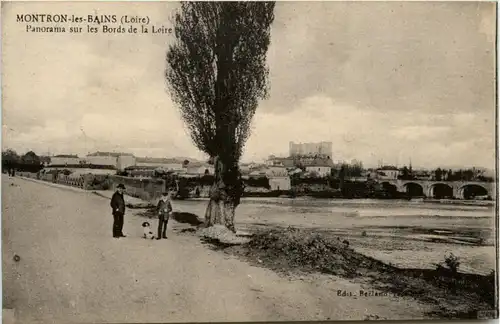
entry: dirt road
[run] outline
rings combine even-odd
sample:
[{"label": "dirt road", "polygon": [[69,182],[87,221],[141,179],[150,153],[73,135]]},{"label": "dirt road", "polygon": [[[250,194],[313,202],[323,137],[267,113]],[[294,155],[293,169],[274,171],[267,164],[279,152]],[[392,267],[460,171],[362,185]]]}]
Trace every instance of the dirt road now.
[{"label": "dirt road", "polygon": [[[124,231],[129,237],[114,240],[111,231],[112,220],[108,200],[89,193],[57,188],[18,178],[10,178],[4,175],[2,179],[3,308],[14,310],[17,323],[43,322],[181,322],[212,321],[253,321],[350,319],[361,320],[370,315],[393,319],[420,319],[429,308],[413,300],[399,297],[344,297],[336,295],[338,290],[357,293],[360,289],[369,290],[367,286],[332,276],[309,276],[297,279],[284,278],[266,269],[254,267],[203,246],[196,237],[177,235],[171,232],[168,240],[154,241],[142,239],[140,225],[143,219],[129,213],[125,217]],[[18,262],[14,261],[15,254],[21,258]]]}]

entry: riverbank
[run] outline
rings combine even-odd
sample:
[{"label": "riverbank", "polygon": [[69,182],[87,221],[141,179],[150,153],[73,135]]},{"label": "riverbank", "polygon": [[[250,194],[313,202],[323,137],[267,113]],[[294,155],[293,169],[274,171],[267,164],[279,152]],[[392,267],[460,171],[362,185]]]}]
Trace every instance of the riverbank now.
[{"label": "riverbank", "polygon": [[[481,206],[495,206],[495,201],[491,200],[471,200],[449,199],[418,198],[409,199],[405,198],[381,198],[365,197],[349,198],[339,195],[319,192],[316,194],[312,193],[296,195],[292,195],[281,192],[255,192],[250,194],[246,193],[243,195],[242,199],[247,199],[260,198],[264,199],[269,198],[298,199],[296,198],[314,198],[320,200],[347,200],[345,199],[354,200],[362,200],[371,199],[383,201],[398,201],[416,203],[438,204],[445,205]],[[178,199],[179,200],[207,200],[210,198],[204,197],[192,197],[188,198]]]},{"label": "riverbank", "polygon": [[[252,232],[273,228],[285,228],[289,226],[327,233],[349,240],[356,251],[375,258],[405,268],[433,269],[435,263],[442,261],[444,256],[452,252],[462,258],[461,271],[473,274],[488,274],[495,266],[495,212],[493,208],[482,206],[467,206],[415,203],[404,201],[380,200],[327,200],[307,198],[290,199],[272,198],[243,198],[236,211],[236,228],[243,231]],[[203,217],[207,206],[207,200],[198,199],[174,202],[174,210],[194,214]]]},{"label": "riverbank", "polygon": [[468,274],[456,272],[443,266],[432,269],[403,269],[360,254],[350,247],[350,241],[326,234],[304,229],[288,228],[282,229],[269,229],[257,231],[249,243],[236,246],[214,245],[214,249],[240,258],[256,266],[265,267],[286,275],[301,273],[323,273],[352,279],[361,284],[371,285],[371,289],[355,291],[336,291],[339,296],[366,298],[384,298],[388,296],[410,297],[432,306],[432,310],[425,315],[438,318],[475,319],[478,311],[486,311],[495,308],[495,272],[486,275]]},{"label": "riverbank", "polygon": [[460,205],[481,206],[493,206],[495,205],[495,201],[491,200],[471,200],[439,199],[433,199],[429,198],[427,199],[423,199],[421,200],[425,203],[436,203],[443,204]]}]

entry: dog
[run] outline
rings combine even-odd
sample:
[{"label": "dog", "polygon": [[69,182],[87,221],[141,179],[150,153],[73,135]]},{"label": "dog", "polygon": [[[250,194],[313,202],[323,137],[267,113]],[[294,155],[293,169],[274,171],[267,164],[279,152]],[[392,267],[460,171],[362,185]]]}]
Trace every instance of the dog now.
[{"label": "dog", "polygon": [[146,239],[154,239],[155,237],[151,229],[150,223],[148,222],[144,222],[142,223],[143,231],[143,238]]}]

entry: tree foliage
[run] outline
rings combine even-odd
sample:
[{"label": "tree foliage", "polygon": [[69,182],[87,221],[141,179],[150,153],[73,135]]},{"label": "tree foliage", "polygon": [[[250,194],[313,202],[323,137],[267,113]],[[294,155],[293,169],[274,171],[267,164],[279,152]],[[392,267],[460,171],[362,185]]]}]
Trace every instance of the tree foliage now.
[{"label": "tree foliage", "polygon": [[13,164],[21,162],[20,161],[20,157],[15,150],[11,149],[8,149],[2,152],[2,161],[5,163]]},{"label": "tree foliage", "polygon": [[250,134],[251,121],[258,104],[258,100],[266,97],[268,88],[267,83],[268,69],[266,65],[266,55],[270,42],[270,26],[274,18],[274,2],[183,2],[179,11],[174,18],[175,42],[170,46],[167,56],[167,66],[166,75],[172,99],[177,103],[184,121],[196,146],[212,158],[218,157],[226,164],[231,164],[240,159],[246,141]]},{"label": "tree foliage", "polygon": [[16,151],[11,149],[8,149],[2,152],[2,168],[7,170],[10,169],[15,169],[19,171],[36,172],[43,168],[40,157],[32,151],[30,151],[21,156]]},{"label": "tree foliage", "polygon": [[243,193],[244,186],[238,166],[238,162],[243,152],[244,146],[250,134],[251,123],[259,101],[267,96],[268,86],[268,69],[266,65],[266,56],[270,41],[270,26],[274,18],[274,2],[183,2],[179,11],[174,16],[175,39],[167,54],[167,68],[165,73],[172,99],[178,106],[183,120],[195,145],[209,156],[215,170],[214,182],[210,191],[210,199],[205,216],[205,226],[223,224],[235,233],[234,213]]},{"label": "tree foliage", "polygon": [[28,152],[24,154],[21,158],[22,163],[25,164],[31,164],[38,165],[41,163],[41,159],[40,158],[36,153],[32,151],[28,151]]}]

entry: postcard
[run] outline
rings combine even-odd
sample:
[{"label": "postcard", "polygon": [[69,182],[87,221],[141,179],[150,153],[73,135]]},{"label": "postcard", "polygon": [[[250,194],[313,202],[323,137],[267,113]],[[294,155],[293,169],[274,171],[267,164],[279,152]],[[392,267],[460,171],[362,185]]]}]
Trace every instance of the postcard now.
[{"label": "postcard", "polygon": [[497,5],[493,2],[334,1],[220,2],[40,2],[3,1],[1,6],[2,72],[2,290],[4,323],[117,323],[489,319],[498,318],[498,264],[496,36]]}]

